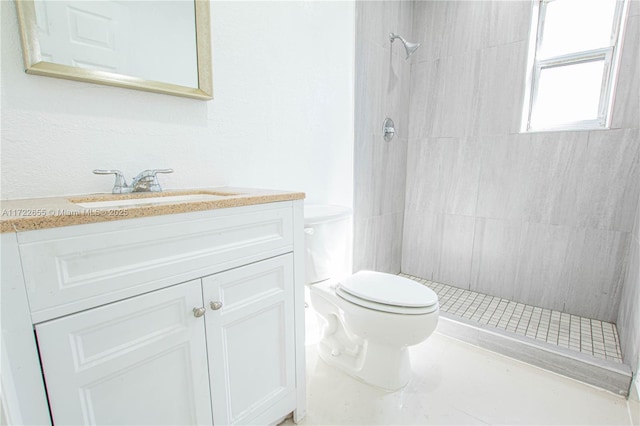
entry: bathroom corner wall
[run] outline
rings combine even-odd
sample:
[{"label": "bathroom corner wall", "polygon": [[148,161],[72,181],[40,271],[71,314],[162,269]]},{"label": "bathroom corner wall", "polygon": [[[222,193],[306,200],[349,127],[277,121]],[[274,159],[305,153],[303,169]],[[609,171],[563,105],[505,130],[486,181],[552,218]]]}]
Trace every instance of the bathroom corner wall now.
[{"label": "bathroom corner wall", "polygon": [[[356,3],[355,146],[354,157],[354,246],[353,265],[354,271],[366,269],[392,273],[400,273],[402,230],[403,224],[409,116],[410,62],[405,60],[404,48],[398,39],[391,45],[388,34],[394,32],[410,40],[411,33],[413,1],[361,1]],[[390,142],[385,142],[382,135],[383,120],[387,117],[393,118],[397,134]]]},{"label": "bathroom corner wall", "polygon": [[[625,37],[611,130],[519,134],[531,10],[530,1],[462,1],[450,2],[415,2],[412,40],[423,43],[412,63],[406,200],[402,252],[402,272],[517,301],[608,321],[615,321],[621,298],[640,187],[639,157],[640,153],[639,63],[640,19],[637,4],[632,5]],[[627,291],[636,291],[633,283]]]},{"label": "bathroom corner wall", "polygon": [[[621,301],[617,318],[617,326],[620,338],[624,361],[634,369],[634,379],[632,386],[636,387],[635,393],[630,391],[630,395],[640,402],[640,278],[640,195],[636,199],[638,204],[630,243],[627,272],[622,291]],[[636,83],[634,87],[636,100],[640,97],[640,88],[638,82],[638,73],[640,69],[640,44],[638,40],[640,33],[640,0],[633,0],[630,11],[629,31],[636,31],[635,61],[628,61],[626,65],[632,67]],[[633,106],[624,108],[630,115],[634,113]],[[640,112],[636,108],[635,113],[636,124],[640,117]],[[631,96],[627,98],[627,102],[632,103],[633,99]],[[636,140],[636,144],[640,144],[640,140]]]},{"label": "bathroom corner wall", "polygon": [[620,307],[617,318],[617,326],[623,354],[624,361],[634,369],[634,381],[632,385],[637,387],[636,392],[630,392],[630,395],[635,395],[636,399],[640,400],[640,378],[638,377],[640,365],[640,196],[638,199],[638,206],[632,234],[629,253],[628,268],[625,281],[623,287]]}]

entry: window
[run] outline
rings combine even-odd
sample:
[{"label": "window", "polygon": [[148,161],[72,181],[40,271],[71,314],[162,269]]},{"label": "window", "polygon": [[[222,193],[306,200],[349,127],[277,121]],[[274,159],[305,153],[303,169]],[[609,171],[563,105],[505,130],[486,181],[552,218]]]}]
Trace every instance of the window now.
[{"label": "window", "polygon": [[559,130],[607,128],[609,124],[623,26],[628,0],[535,0],[529,51],[527,87],[523,112],[523,131]]}]

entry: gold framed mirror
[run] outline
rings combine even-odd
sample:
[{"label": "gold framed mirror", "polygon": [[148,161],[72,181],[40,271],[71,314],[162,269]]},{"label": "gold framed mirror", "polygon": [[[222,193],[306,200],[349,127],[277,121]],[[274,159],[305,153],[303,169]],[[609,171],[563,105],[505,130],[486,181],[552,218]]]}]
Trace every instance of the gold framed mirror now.
[{"label": "gold framed mirror", "polygon": [[[24,64],[26,73],[95,83],[119,87],[205,100],[213,99],[211,53],[210,5],[208,0],[142,1],[109,1],[15,0],[22,43]],[[52,28],[59,32],[61,27],[65,36],[54,33]],[[158,17],[162,8],[166,17]],[[85,49],[80,54],[74,53],[79,48]],[[74,52],[68,55],[69,45]],[[157,46],[150,45],[152,41],[157,42]],[[169,51],[169,45],[173,46],[173,51]],[[75,55],[83,56],[80,60]]]}]

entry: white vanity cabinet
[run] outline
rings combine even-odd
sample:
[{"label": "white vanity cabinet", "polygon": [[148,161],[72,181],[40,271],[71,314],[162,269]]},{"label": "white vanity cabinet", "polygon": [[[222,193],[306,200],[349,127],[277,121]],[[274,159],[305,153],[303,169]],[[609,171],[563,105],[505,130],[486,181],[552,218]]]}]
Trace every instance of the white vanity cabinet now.
[{"label": "white vanity cabinet", "polygon": [[3,405],[11,423],[50,423],[49,410],[55,424],[274,424],[293,411],[295,421],[305,415],[303,240],[302,200],[255,205],[8,234],[3,234],[2,369]]},{"label": "white vanity cabinet", "polygon": [[294,288],[293,256],[289,254],[203,278],[203,295],[207,311],[205,318],[214,419],[214,423],[225,424],[265,424],[296,401],[295,343],[294,314],[294,300],[289,296]]},{"label": "white vanity cabinet", "polygon": [[197,280],[35,325],[52,416],[56,424],[86,425],[91,424],[150,424],[162,425],[212,424],[205,335],[204,318],[197,318],[188,311],[202,306],[201,283]]}]

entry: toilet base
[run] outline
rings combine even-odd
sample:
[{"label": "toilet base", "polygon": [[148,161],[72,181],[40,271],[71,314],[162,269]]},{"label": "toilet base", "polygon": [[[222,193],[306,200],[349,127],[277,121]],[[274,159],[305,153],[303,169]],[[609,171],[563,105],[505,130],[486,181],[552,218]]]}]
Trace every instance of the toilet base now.
[{"label": "toilet base", "polygon": [[356,375],[365,382],[392,391],[396,391],[406,386],[411,379],[412,373],[408,347],[393,347],[377,345],[369,341],[365,350],[370,353],[366,356],[367,361],[363,367]]},{"label": "toilet base", "polygon": [[412,375],[409,353],[406,346],[402,347],[383,345],[370,341],[364,341],[355,336],[348,336],[343,327],[332,328],[329,324],[318,346],[319,357],[326,363],[365,383],[379,387],[389,391],[396,391],[407,385]]},{"label": "toilet base", "polygon": [[435,329],[438,321],[438,308],[426,314],[397,314],[365,308],[343,299],[336,294],[334,282],[323,282],[310,287],[311,305],[318,315],[321,336],[318,345],[318,353],[325,362],[366,383],[391,391],[399,390],[409,382],[412,374],[408,347],[425,341]]}]

